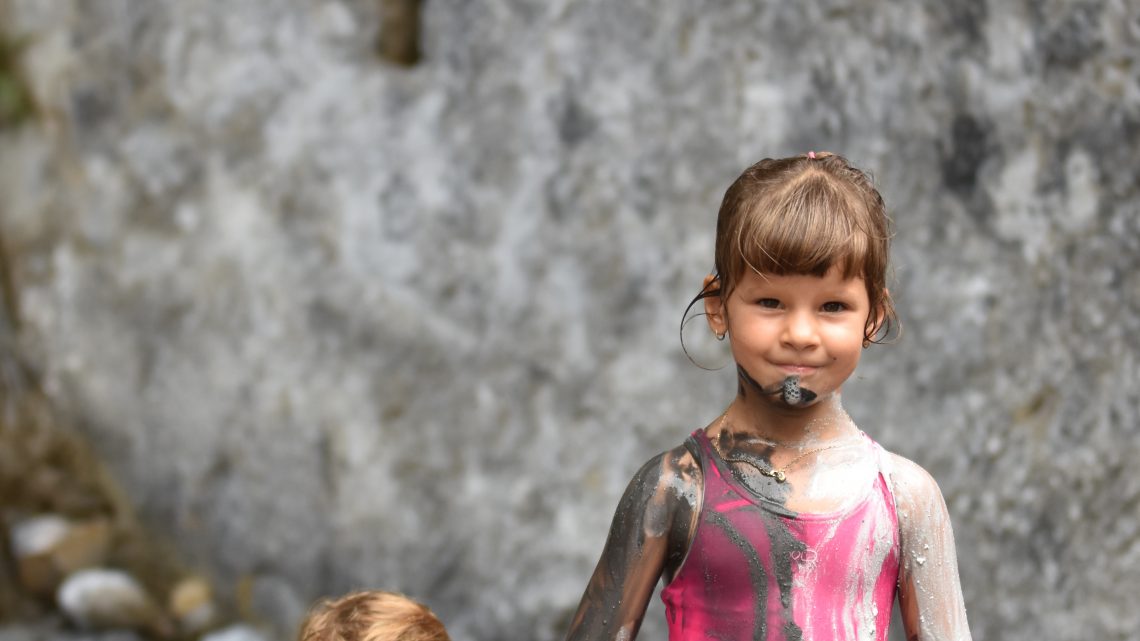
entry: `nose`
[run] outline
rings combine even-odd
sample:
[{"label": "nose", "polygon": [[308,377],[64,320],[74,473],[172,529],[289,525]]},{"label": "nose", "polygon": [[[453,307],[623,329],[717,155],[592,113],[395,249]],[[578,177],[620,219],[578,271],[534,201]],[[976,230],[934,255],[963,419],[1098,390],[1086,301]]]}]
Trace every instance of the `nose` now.
[{"label": "nose", "polygon": [[812,348],[819,344],[819,335],[815,317],[810,312],[802,311],[787,314],[785,323],[780,340],[787,346],[799,350]]}]

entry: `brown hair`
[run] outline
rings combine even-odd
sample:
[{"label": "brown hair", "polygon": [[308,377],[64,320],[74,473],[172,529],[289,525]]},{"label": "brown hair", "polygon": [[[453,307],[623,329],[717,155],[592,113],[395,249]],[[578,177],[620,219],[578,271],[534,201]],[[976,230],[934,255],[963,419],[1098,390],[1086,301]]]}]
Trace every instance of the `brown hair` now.
[{"label": "brown hair", "polygon": [[865,329],[867,341],[882,342],[899,323],[886,283],[891,231],[884,201],[868,176],[840,155],[818,152],[807,155],[778,159],[764,159],[746,169],[727,190],[718,213],[715,253],[715,278],[692,302],[713,296],[727,299],[746,269],[775,275],[808,274],[823,277],[832,267],[839,267],[844,278],[863,277],[871,308]]},{"label": "brown hair", "polygon": [[340,598],[324,600],[313,608],[303,623],[298,637],[298,641],[451,641],[443,625],[429,608],[400,594],[381,591],[362,591],[348,594]]}]

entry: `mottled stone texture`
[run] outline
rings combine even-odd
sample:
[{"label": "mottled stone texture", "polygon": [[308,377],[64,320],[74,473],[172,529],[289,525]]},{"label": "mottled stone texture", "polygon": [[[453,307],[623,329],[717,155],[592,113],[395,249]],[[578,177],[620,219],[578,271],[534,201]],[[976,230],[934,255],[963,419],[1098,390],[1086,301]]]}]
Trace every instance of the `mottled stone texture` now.
[{"label": "mottled stone texture", "polygon": [[[601,547],[619,492],[640,463],[717,415],[734,392],[730,370],[708,373],[688,363],[676,336],[681,313],[711,264],[713,222],[720,195],[742,167],[761,156],[839,150],[875,174],[897,222],[893,287],[906,328],[898,344],[872,348],[844,398],[860,425],[883,443],[925,465],[941,483],[956,525],[966,599],[976,639],[1135,639],[1140,588],[1140,210],[1140,5],[1129,0],[665,3],[646,0],[431,0],[423,6],[422,61],[410,70],[388,65],[375,54],[380,4],[370,1],[2,0],[3,28],[32,39],[22,60],[44,112],[37,124],[0,132],[0,226],[22,306],[22,346],[62,408],[92,438],[153,526],[175,537],[188,558],[243,594],[265,616],[287,622],[313,596],[366,584],[404,590],[431,602],[460,640],[556,639],[562,634]],[[726,360],[696,321],[687,340],[695,356],[709,366]],[[644,637],[661,638],[660,615],[651,613]]]}]

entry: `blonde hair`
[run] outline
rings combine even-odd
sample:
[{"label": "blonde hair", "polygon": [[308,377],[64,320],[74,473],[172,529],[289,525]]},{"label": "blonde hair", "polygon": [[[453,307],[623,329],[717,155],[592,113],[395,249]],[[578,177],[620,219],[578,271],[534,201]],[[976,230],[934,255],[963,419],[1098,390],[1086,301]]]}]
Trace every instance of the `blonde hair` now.
[{"label": "blonde hair", "polygon": [[400,594],[381,591],[359,591],[334,599],[326,599],[313,608],[301,626],[298,641],[451,641],[442,623],[429,608]]},{"label": "blonde hair", "polygon": [[862,277],[865,283],[871,310],[864,333],[868,341],[886,337],[899,322],[886,285],[891,229],[884,202],[868,176],[839,155],[823,152],[808,155],[760,161],[745,170],[727,190],[718,214],[715,254],[716,279],[692,302],[715,295],[727,300],[746,269],[775,275],[794,274],[824,275],[835,266],[845,278]]}]

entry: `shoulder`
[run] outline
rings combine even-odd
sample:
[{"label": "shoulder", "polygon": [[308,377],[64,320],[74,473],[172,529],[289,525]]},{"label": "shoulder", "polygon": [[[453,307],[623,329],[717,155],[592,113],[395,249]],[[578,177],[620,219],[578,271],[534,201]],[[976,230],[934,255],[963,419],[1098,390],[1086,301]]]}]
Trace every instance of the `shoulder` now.
[{"label": "shoulder", "polygon": [[888,452],[888,474],[899,513],[899,519],[905,530],[907,524],[918,525],[948,522],[946,503],[937,481],[920,465],[902,456]]},{"label": "shoulder", "polygon": [[646,535],[658,537],[671,536],[679,524],[683,526],[699,505],[703,484],[697,459],[682,445],[652,457],[639,469],[630,482],[619,503],[617,514],[633,520]]},{"label": "shoulder", "polygon": [[940,490],[936,481],[924,468],[910,459],[894,453],[886,452],[886,457],[888,461],[888,472],[896,492],[902,492],[912,495],[925,495],[931,493],[940,494]]},{"label": "shoulder", "polygon": [[630,481],[622,497],[619,511],[626,513],[646,512],[656,514],[663,512],[672,514],[679,509],[684,510],[699,504],[699,500],[703,493],[703,477],[696,453],[683,444],[652,457],[641,466]]},{"label": "shoulder", "polygon": [[700,488],[701,478],[701,470],[699,462],[694,453],[684,443],[653,457],[643,464],[634,477],[627,492],[639,490],[639,493],[648,493],[655,494],[666,493],[683,494],[687,499],[689,493]]}]

